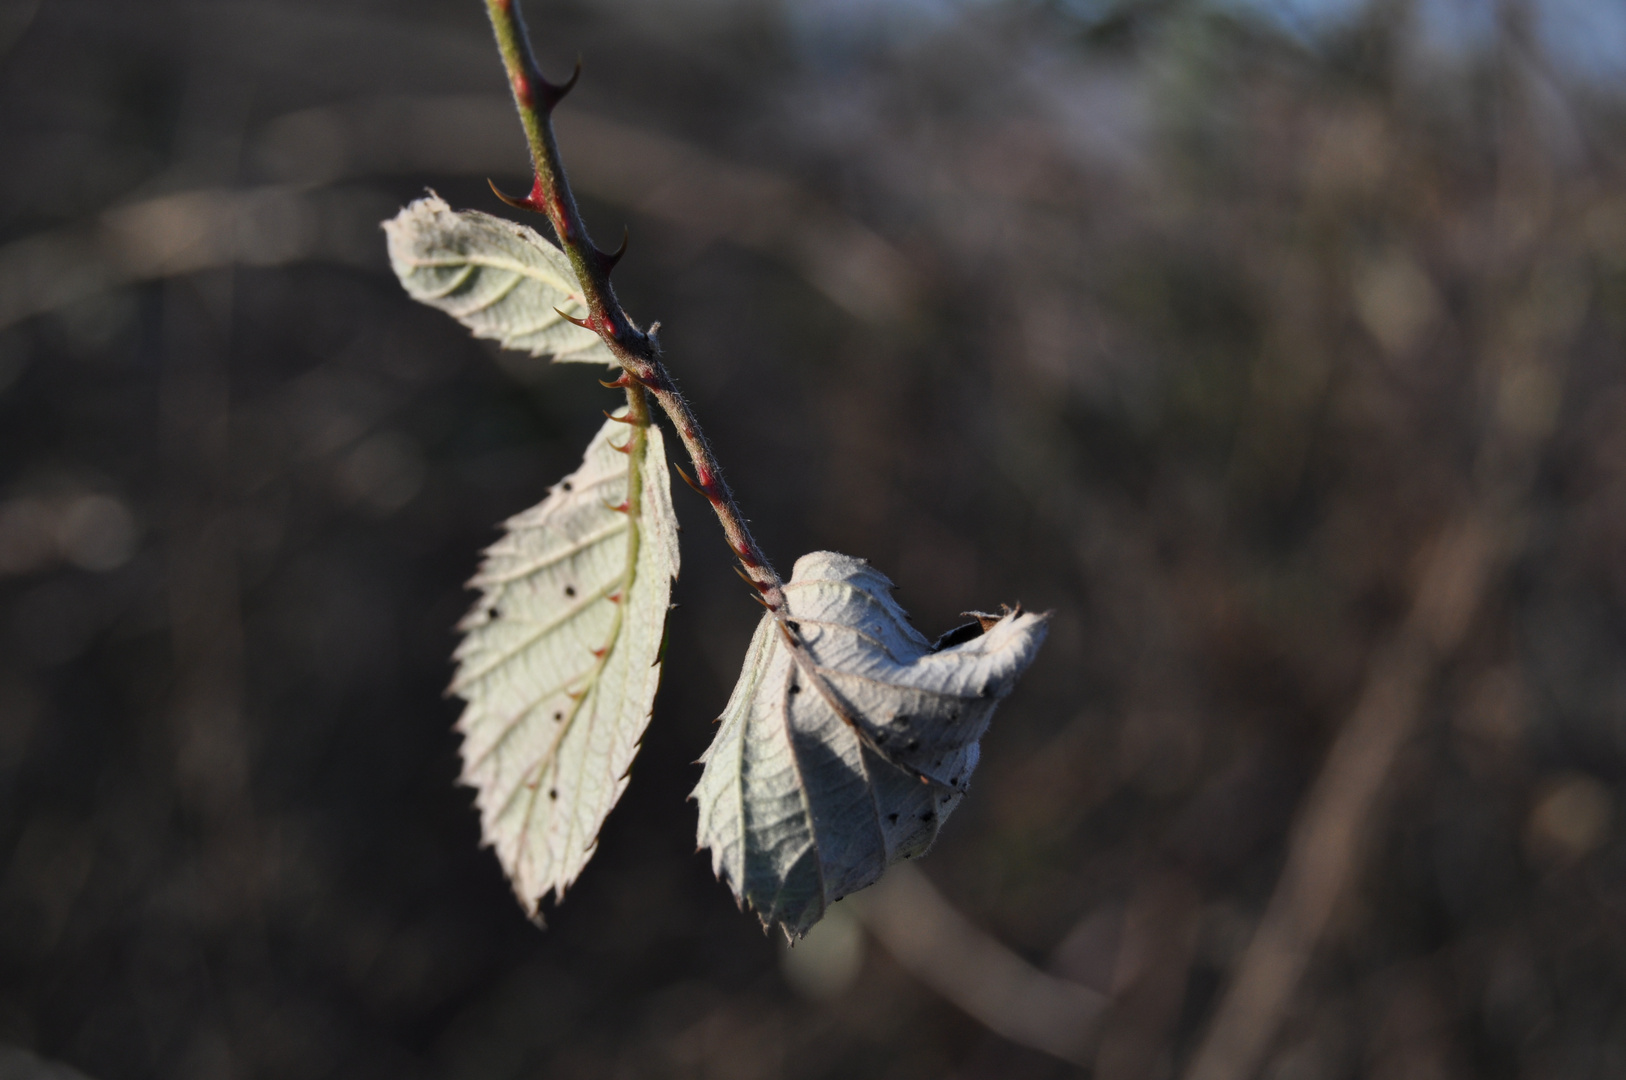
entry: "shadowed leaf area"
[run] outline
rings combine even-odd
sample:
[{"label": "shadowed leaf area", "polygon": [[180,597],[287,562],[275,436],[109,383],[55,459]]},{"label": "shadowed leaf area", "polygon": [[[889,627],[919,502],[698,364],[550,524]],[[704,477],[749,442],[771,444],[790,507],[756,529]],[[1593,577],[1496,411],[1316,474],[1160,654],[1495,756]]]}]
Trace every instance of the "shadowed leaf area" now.
[{"label": "shadowed leaf area", "polygon": [[892,582],[861,559],[817,551],[798,560],[786,589],[786,610],[764,614],[749,647],[739,681],[724,712],[694,796],[700,806],[699,843],[712,851],[713,868],[767,925],[779,925],[792,940],[805,934],[830,904],[877,881],[891,863],[924,854],[967,789],[993,711],[1033,660],[1045,637],[1046,617],[1012,612],[970,640],[938,650],[915,630],[891,595]]}]

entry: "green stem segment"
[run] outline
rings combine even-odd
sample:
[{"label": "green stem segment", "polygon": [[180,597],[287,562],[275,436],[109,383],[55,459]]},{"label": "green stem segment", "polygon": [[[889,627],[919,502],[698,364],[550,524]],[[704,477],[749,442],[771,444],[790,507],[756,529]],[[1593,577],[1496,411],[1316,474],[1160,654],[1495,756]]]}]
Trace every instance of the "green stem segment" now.
[{"label": "green stem segment", "polygon": [[696,473],[690,484],[711,502],[731,549],[766,606],[778,612],[784,605],[783,584],[750,533],[699,423],[662,361],[655,332],[640,330],[626,315],[610,284],[610,274],[622,252],[605,253],[592,244],[565,174],[551,120],[551,111],[573,86],[581,66],[566,84],[548,83],[537,66],[517,0],[486,0],[487,9],[531,153],[535,176],[532,192],[520,200],[500,195],[508,204],[546,214],[581,283],[589,316],[579,324],[598,333],[625,370],[615,384],[626,388],[630,421],[647,426],[650,418],[643,391],[654,395],[688,451]]}]

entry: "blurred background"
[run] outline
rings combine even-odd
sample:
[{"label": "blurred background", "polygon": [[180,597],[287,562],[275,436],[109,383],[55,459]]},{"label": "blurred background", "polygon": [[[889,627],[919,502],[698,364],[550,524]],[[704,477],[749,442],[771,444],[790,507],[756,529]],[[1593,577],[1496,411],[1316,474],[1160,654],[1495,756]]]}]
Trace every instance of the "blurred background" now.
[{"label": "blurred background", "polygon": [[617,283],[634,318],[660,321],[667,351],[776,564],[826,546],[872,560],[929,637],[1003,601],[1054,611],[1050,642],[990,730],[972,793],[917,870],[852,898],[795,951],[763,933],[693,851],[696,768],[757,616],[703,501],[678,485],[685,560],[655,721],[595,860],[543,932],[514,903],[457,777],[449,656],[478,551],[573,464],[614,397],[587,370],[502,355],[406,297],[388,270],[378,223],[431,185],[453,204],[506,214],[484,182],[523,189],[527,158],[481,6],[473,0],[0,0],[0,1075],[68,1078],[922,1077],[1279,1080],[1622,1077],[1626,1055],[1626,9],[1612,0],[537,0],[526,8],[545,71],[587,69],[558,116],[564,155],[597,237],[632,229]]}]

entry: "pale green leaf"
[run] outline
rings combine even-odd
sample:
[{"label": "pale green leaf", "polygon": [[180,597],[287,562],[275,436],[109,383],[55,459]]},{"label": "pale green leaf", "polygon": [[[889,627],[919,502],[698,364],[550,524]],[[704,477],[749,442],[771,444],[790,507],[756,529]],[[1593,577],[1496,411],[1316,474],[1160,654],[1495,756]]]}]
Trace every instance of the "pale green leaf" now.
[{"label": "pale green leaf", "polygon": [[477,211],[455,211],[433,194],[412,203],[384,225],[391,264],[407,292],[415,299],[453,315],[478,337],[495,339],[505,347],[564,362],[618,363],[598,335],[561,318],[559,310],[581,319],[587,314],[576,275],[563,251],[531,228]]},{"label": "pale green leaf", "polygon": [[802,936],[835,900],[876,882],[891,863],[924,853],[965,792],[993,711],[1032,661],[1046,634],[1046,616],[1013,612],[969,624],[933,645],[916,631],[891,596],[891,581],[860,559],[817,551],[798,560],[785,591],[786,611],[765,614],[751,643],[741,676],[721,718],[694,796],[699,804],[699,843],[712,851],[713,869],[766,924],[780,924],[791,938]]},{"label": "pale green leaf", "polygon": [[661,645],[671,586],[680,564],[665,448],[660,430],[609,420],[592,440],[580,468],[555,486],[543,502],[506,522],[506,535],[489,549],[472,584],[482,595],[460,627],[467,635],[455,653],[460,666],[451,689],[468,701],[457,728],[462,732],[463,781],[476,788],[485,842],[493,846],[521,901],[533,915],[548,891],[559,899],[591,858],[602,823],[621,795],[649,717],[661,671]]}]

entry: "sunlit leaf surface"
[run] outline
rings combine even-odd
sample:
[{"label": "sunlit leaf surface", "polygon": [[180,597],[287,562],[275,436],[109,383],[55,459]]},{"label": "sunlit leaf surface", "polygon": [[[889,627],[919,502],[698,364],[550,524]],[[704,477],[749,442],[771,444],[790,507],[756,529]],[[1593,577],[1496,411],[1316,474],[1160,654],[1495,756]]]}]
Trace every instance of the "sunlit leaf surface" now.
[{"label": "sunlit leaf surface", "polygon": [[559,311],[581,319],[587,315],[575,274],[564,252],[533,229],[477,211],[453,211],[440,197],[431,195],[412,203],[384,225],[392,267],[411,297],[456,317],[478,337],[495,339],[505,347],[564,362],[617,363],[599,336],[562,318]]},{"label": "sunlit leaf surface", "polygon": [[543,502],[506,522],[506,535],[490,548],[472,584],[482,597],[459,626],[467,635],[456,652],[459,668],[452,689],[468,702],[460,721],[464,781],[476,788],[485,841],[493,846],[522,903],[533,915],[548,891],[560,897],[591,857],[600,828],[622,792],[650,714],[661,671],[661,645],[672,580],[679,570],[677,532],[661,430],[608,420],[591,443],[580,468],[555,486]]}]

